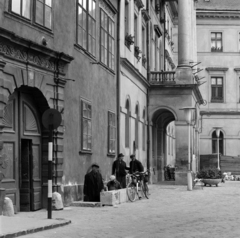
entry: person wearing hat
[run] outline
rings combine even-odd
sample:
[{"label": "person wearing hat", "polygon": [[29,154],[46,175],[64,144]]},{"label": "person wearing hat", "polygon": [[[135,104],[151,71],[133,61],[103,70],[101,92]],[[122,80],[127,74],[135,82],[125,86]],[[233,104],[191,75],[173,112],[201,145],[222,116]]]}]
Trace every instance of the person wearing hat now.
[{"label": "person wearing hat", "polygon": [[112,168],[112,173],[113,175],[116,174],[116,178],[117,180],[120,184],[122,188],[126,188],[126,170],[130,170],[129,169],[126,165],[126,164],[123,160],[124,155],[121,152],[118,156],[118,157],[114,162]]},{"label": "person wearing hat", "polygon": [[102,176],[100,172],[99,171],[99,166],[97,163],[93,163],[91,167],[92,168],[91,172],[90,172],[85,175],[84,186],[84,194],[85,196],[84,201],[97,202],[101,201],[100,200],[100,192],[103,191],[104,187]]},{"label": "person wearing hat", "polygon": [[110,180],[107,184],[108,191],[121,189],[121,186],[119,182],[117,181],[115,176],[113,175],[111,175],[110,178]]},{"label": "person wearing hat", "polygon": [[132,174],[136,172],[143,172],[144,169],[142,163],[138,160],[137,160],[135,155],[133,154],[131,155],[130,156],[131,161],[130,164],[130,169],[129,173]]}]

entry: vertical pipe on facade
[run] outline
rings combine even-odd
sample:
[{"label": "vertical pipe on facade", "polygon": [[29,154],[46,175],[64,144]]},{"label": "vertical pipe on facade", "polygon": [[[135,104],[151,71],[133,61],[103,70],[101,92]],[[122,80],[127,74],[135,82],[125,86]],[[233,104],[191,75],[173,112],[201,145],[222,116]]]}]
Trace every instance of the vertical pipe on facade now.
[{"label": "vertical pipe on facade", "polygon": [[163,3],[164,20],[164,24],[163,35],[163,55],[164,67],[164,71],[166,71],[166,67],[165,52],[165,36],[166,32],[165,34],[166,24],[166,13],[165,8],[166,10],[165,0]]},{"label": "vertical pipe on facade", "polygon": [[120,11],[121,1],[118,1],[118,5],[117,30],[117,65],[116,63],[117,70],[116,85],[117,103],[116,101],[117,111],[117,154],[121,153],[120,152]]},{"label": "vertical pipe on facade", "polygon": [[[149,111],[149,88],[147,88],[147,105],[146,110],[147,108],[147,142],[147,169],[150,169],[150,128]],[[150,25],[150,21],[147,22],[147,27],[146,31],[147,35],[147,48],[146,46],[147,54],[147,80],[149,83],[150,79],[150,46],[149,41],[150,33],[149,29]],[[146,9],[150,16],[149,0],[147,0],[146,3]]]}]

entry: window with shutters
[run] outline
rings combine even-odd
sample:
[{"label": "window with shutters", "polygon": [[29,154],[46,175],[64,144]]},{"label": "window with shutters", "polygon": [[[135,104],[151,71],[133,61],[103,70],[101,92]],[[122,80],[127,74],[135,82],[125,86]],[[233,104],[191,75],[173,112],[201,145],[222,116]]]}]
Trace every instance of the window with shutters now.
[{"label": "window with shutters", "polygon": [[[218,139],[216,133],[216,132],[215,130],[212,134],[212,153],[217,153],[218,151],[217,146],[218,148]],[[219,141],[219,153],[223,155],[224,153],[224,146],[223,141],[224,143],[224,137],[222,132],[220,130]]]},{"label": "window with shutters", "polygon": [[223,102],[223,78],[221,77],[211,77],[211,102]]}]

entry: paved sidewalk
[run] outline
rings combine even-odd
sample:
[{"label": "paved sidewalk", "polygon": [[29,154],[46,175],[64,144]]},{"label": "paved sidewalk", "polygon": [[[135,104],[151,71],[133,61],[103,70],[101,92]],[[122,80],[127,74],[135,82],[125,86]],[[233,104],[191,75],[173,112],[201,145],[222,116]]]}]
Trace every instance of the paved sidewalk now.
[{"label": "paved sidewalk", "polygon": [[240,182],[228,182],[222,183],[217,187],[204,187],[203,190],[199,189],[191,191],[187,191],[186,186],[162,185],[150,185],[151,192],[150,199],[145,199],[139,200],[133,203],[129,202],[120,205],[115,208],[107,206],[103,207],[68,207],[61,211],[53,211],[53,220],[46,220],[47,212],[44,210],[29,213],[21,212],[11,219],[11,226],[5,230],[11,231],[22,223],[26,226],[32,226],[41,227],[46,224],[45,222],[56,223],[63,222],[55,219],[63,217],[66,221],[71,220],[71,224],[56,229],[52,229],[22,236],[28,238],[89,238],[99,237],[110,238],[136,238],[140,237],[157,238],[204,238],[208,237],[215,238],[240,238]]}]

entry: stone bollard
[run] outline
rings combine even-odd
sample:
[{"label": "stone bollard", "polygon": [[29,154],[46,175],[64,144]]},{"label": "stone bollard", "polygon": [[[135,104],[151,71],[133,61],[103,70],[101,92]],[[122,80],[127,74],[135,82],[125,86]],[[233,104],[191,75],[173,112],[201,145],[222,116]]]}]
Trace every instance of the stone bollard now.
[{"label": "stone bollard", "polygon": [[0,216],[2,215],[4,200],[6,192],[4,188],[0,188]]},{"label": "stone bollard", "polygon": [[14,216],[14,209],[13,204],[11,199],[7,197],[5,197],[3,207],[3,215],[6,216]]},{"label": "stone bollard", "polygon": [[57,192],[54,192],[52,195],[52,208],[55,210],[62,210],[63,208],[63,204],[61,194]]}]

